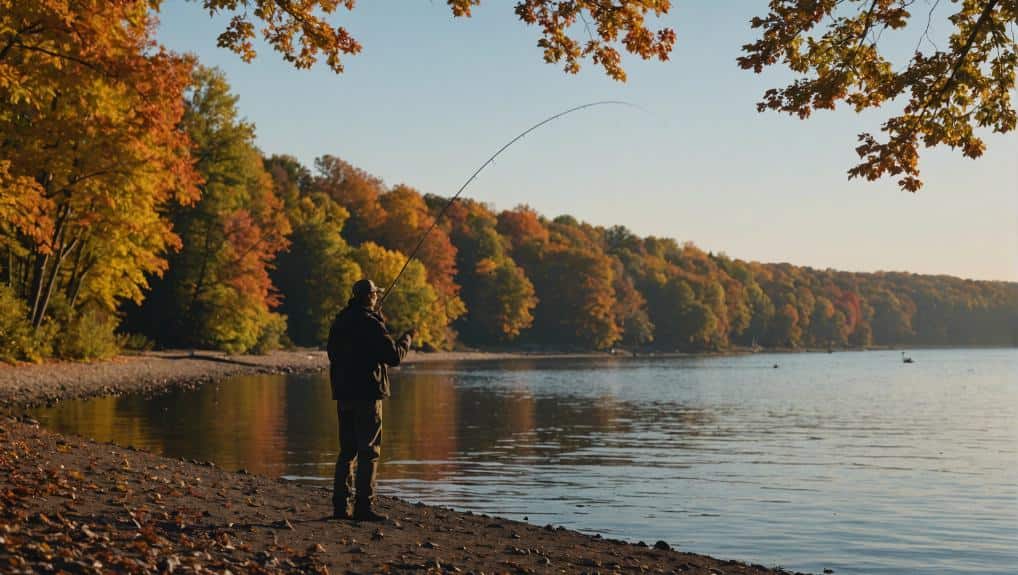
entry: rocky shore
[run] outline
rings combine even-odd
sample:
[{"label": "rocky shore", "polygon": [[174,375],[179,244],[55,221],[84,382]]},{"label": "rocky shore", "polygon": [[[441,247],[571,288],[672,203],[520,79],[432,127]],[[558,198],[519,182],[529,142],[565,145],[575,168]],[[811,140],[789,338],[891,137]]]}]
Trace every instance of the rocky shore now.
[{"label": "rocky shore", "polygon": [[[137,450],[52,433],[21,413],[26,407],[66,399],[121,393],[153,393],[173,387],[189,387],[240,373],[285,373],[321,371],[328,362],[321,351],[298,350],[257,357],[232,357],[203,353],[149,353],[96,364],[61,363],[0,368],[0,400],[7,413],[0,420],[0,572],[25,573],[171,573],[691,573],[703,575],[781,573],[785,571],[676,551],[664,542],[634,544],[581,534],[561,527],[536,525],[382,498],[379,506],[391,519],[380,524],[329,520],[330,507],[328,489],[222,470],[209,463],[170,459]],[[480,358],[423,356],[412,361]]]}]

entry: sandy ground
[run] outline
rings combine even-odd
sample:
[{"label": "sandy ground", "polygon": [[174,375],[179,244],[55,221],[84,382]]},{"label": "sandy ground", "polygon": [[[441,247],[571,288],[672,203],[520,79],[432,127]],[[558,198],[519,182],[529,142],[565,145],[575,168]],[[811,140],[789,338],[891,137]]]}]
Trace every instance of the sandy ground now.
[{"label": "sandy ground", "polygon": [[[130,392],[150,393],[172,386],[189,386],[239,373],[308,372],[323,369],[327,363],[322,351],[286,351],[259,357],[229,357],[210,354],[152,353],[96,364],[59,363],[0,368],[0,398],[10,415],[0,417],[0,572],[43,573],[173,572],[258,573],[684,573],[711,575],[785,572],[676,551],[663,542],[638,545],[581,534],[561,527],[536,525],[382,498],[378,507],[391,518],[382,524],[329,520],[330,492],[324,488],[218,469],[209,463],[171,459],[140,451],[49,432],[17,412],[30,405],[71,398]],[[455,356],[428,354],[412,361],[491,358],[474,354]]]}]

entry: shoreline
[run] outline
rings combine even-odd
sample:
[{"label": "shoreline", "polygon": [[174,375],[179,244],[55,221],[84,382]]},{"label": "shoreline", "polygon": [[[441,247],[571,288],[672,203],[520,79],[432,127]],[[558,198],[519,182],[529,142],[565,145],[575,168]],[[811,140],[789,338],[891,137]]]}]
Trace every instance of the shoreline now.
[{"label": "shoreline", "polygon": [[2,481],[0,572],[105,572],[362,573],[684,573],[708,575],[785,574],[789,571],[677,551],[664,542],[634,544],[549,525],[543,526],[380,496],[376,506],[391,519],[380,523],[330,520],[330,489],[239,472],[228,472],[209,464],[162,457],[147,452],[62,435],[40,428],[37,423],[0,418],[0,467],[6,476]]},{"label": "shoreline", "polygon": [[[29,572],[188,571],[287,573],[589,573],[602,572],[732,574],[790,573],[784,570],[676,551],[665,542],[634,544],[549,525],[543,526],[381,497],[378,507],[391,518],[382,524],[327,520],[331,508],[329,488],[219,469],[212,463],[168,458],[131,448],[50,432],[30,418],[10,415],[14,411],[62,400],[128,393],[159,393],[174,388],[186,388],[244,373],[314,373],[328,366],[324,351],[296,350],[260,356],[233,357],[210,353],[153,352],[92,364],[68,362],[0,367],[0,403],[9,414],[0,418],[1,524],[0,570]],[[421,362],[593,356],[589,354],[543,354],[456,352],[448,354],[414,354],[409,363]]]},{"label": "shoreline", "polygon": [[[150,351],[120,355],[110,359],[93,362],[51,361],[36,364],[0,365],[0,414],[17,412],[22,409],[50,405],[60,401],[135,393],[148,396],[177,389],[193,389],[200,385],[238,375],[259,374],[308,374],[321,372],[329,368],[325,350],[298,348],[289,350],[277,350],[264,355],[230,355],[223,352],[179,350]],[[473,362],[509,360],[574,359],[617,359],[710,358],[749,355],[770,355],[840,353],[875,351],[911,351],[938,349],[1014,349],[1010,347],[914,347],[906,348],[849,348],[833,350],[805,348],[798,349],[782,348],[757,350],[738,348],[717,352],[688,353],[680,352],[650,352],[633,354],[626,351],[608,352],[502,351],[472,351],[410,352],[403,363]]]},{"label": "shoreline", "polygon": [[[193,389],[203,384],[234,376],[256,374],[307,374],[323,372],[329,367],[325,350],[299,348],[291,350],[277,350],[264,355],[230,355],[222,352],[178,350],[150,351],[93,362],[51,361],[36,364],[0,365],[0,413],[53,404],[60,401],[133,393],[147,395],[162,393],[175,389]],[[426,353],[412,350],[404,360],[404,364],[540,359],[628,358],[629,354],[599,352],[449,351]],[[701,354],[646,354],[639,357],[694,357]]]}]

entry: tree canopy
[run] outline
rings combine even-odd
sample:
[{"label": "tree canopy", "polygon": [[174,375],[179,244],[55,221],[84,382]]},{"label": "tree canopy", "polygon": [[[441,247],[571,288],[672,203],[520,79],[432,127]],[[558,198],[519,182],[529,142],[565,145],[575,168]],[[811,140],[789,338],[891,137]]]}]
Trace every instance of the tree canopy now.
[{"label": "tree canopy", "polygon": [[[162,345],[191,345],[242,352],[295,343],[320,344],[330,318],[345,303],[352,281],[365,275],[386,286],[447,200],[423,195],[407,183],[392,186],[335,156],[323,155],[309,169],[288,156],[265,158],[254,145],[255,126],[242,118],[223,74],[161,48],[153,37],[159,0],[0,1],[0,359],[36,359],[49,355],[89,358],[115,352],[119,331],[141,332]],[[385,306],[394,327],[420,326],[422,342],[433,347],[506,344],[605,349],[620,345],[696,351],[742,345],[818,347],[918,344],[1015,344],[1018,340],[1018,291],[1014,284],[896,273],[861,274],[741,261],[666,238],[640,237],[624,228],[593,226],[566,215],[550,219],[525,206],[499,211],[477,202],[457,204],[437,227]],[[864,133],[854,177],[901,176],[901,187],[919,189],[918,148],[946,143],[975,158],[984,148],[976,129],[1014,130],[1013,99],[1017,0],[965,0],[953,3],[951,40],[943,49],[920,45],[905,66],[896,65],[880,46],[882,31],[905,29],[915,7],[903,0],[771,0],[769,15],[752,20],[761,39],[744,47],[743,67],[758,71],[783,63],[798,76],[790,86],[766,92],[760,106],[804,117],[843,102],[861,111],[907,98],[903,108],[885,124],[886,143]],[[522,0],[516,3],[516,17],[540,29],[545,58],[575,72],[586,58],[623,80],[620,49],[643,57],[667,58],[675,34],[649,20],[670,10],[670,2],[649,0],[583,1]],[[297,67],[311,66],[321,54],[332,69],[341,72],[340,57],[360,49],[349,33],[328,23],[329,14],[354,8],[353,0],[203,0],[205,10],[234,16],[219,43],[251,58],[257,25],[266,41]],[[469,16],[480,0],[448,0],[454,16]],[[589,28],[589,42],[576,39]]]},{"label": "tree canopy", "polygon": [[[920,149],[946,145],[973,159],[986,151],[980,130],[1008,133],[1016,128],[1016,114],[1012,97],[1018,53],[1013,30],[1018,19],[1018,0],[956,0],[919,7],[913,0],[770,0],[767,14],[753,18],[749,24],[760,36],[744,46],[738,65],[758,73],[780,64],[794,75],[786,87],[765,90],[758,110],[773,110],[804,118],[842,103],[858,112],[875,108],[895,109],[881,127],[884,137],[862,132],[856,149],[861,161],[847,172],[850,178],[897,177],[900,188],[914,192],[921,188]],[[147,11],[161,7],[162,0],[70,3],[66,0],[0,1],[0,87],[18,102],[43,102],[56,87],[32,81],[27,60],[49,60],[69,69],[86,68],[93,72],[112,73],[123,66],[122,45],[137,50],[152,45],[147,32],[139,37],[137,31],[151,25]],[[562,65],[567,73],[577,73],[586,59],[601,67],[609,77],[625,82],[623,52],[645,59],[667,60],[676,45],[676,30],[658,23],[672,9],[670,0],[518,0],[513,7],[516,18],[539,31],[537,45],[547,62]],[[322,59],[332,71],[343,72],[343,59],[364,49],[348,29],[333,23],[341,10],[355,10],[355,0],[193,0],[210,14],[231,17],[217,44],[250,61],[256,56],[255,40],[260,37],[294,67],[309,68]],[[915,47],[908,58],[893,58],[884,33],[906,30],[915,35]],[[0,204],[0,210],[12,214],[10,221],[30,232],[39,224],[30,218],[17,221],[13,215],[37,208],[10,196]],[[446,0],[454,17],[469,17],[482,0]],[[942,48],[929,37],[934,20],[951,26],[948,42]],[[7,159],[0,161],[0,178],[22,187],[29,185],[11,174]],[[54,34],[74,34],[73,42],[53,45]],[[128,26],[108,25],[115,20]]]},{"label": "tree canopy", "polygon": [[[1018,50],[1013,31],[1018,18],[1018,3],[1014,0],[966,0],[950,2],[957,10],[947,18],[953,28],[947,46],[940,48],[929,37],[930,26],[941,3],[935,1],[927,12],[908,0],[771,0],[769,13],[750,22],[762,34],[757,41],[742,47],[746,55],[739,59],[740,66],[757,72],[781,62],[797,75],[794,81],[784,88],[767,90],[758,106],[806,118],[818,109],[832,109],[841,101],[858,112],[904,99],[904,107],[881,125],[886,142],[868,133],[860,134],[857,151],[862,161],[849,171],[849,176],[875,180],[885,175],[900,176],[899,187],[914,192],[920,189],[919,148],[943,145],[960,150],[967,158],[981,157],[986,146],[975,130],[979,127],[1004,134],[1015,130],[1016,116],[1012,98]],[[908,62],[897,62],[880,46],[884,32],[905,29],[911,22],[918,33],[916,46]],[[927,22],[913,22],[914,11],[927,18]]]},{"label": "tree canopy", "polygon": [[[926,9],[909,0],[770,0],[768,14],[752,18],[750,25],[760,37],[744,47],[738,65],[758,73],[781,64],[795,75],[790,85],[766,90],[758,107],[807,118],[816,110],[833,109],[840,101],[858,112],[905,100],[903,109],[892,114],[882,125],[883,140],[869,133],[859,134],[859,163],[847,171],[850,178],[875,180],[885,176],[898,177],[899,188],[915,193],[922,185],[919,163],[920,149],[946,145],[973,159],[986,150],[978,128],[1007,134],[1015,129],[1016,117],[1012,96],[1018,52],[1013,30],[1018,18],[1018,0],[952,0],[955,11],[944,19],[939,0]],[[654,24],[672,9],[670,0],[517,0],[513,10],[520,21],[539,30],[538,45],[546,62],[561,64],[567,73],[577,73],[587,58],[612,78],[624,82],[627,77],[622,61],[623,52],[646,59],[667,60],[677,42],[675,29]],[[342,56],[358,54],[363,48],[344,26],[333,27],[327,18],[339,9],[354,10],[354,0],[201,0],[211,14],[226,13],[234,15],[228,27],[219,37],[219,45],[252,60],[259,26],[262,38],[297,67],[311,67],[321,55],[332,70],[343,72]],[[908,28],[916,34],[916,45],[908,61],[895,61],[882,41],[885,32]],[[941,49],[929,37],[931,23],[940,17],[953,27],[947,45]],[[446,0],[455,17],[469,17],[482,0]]]}]

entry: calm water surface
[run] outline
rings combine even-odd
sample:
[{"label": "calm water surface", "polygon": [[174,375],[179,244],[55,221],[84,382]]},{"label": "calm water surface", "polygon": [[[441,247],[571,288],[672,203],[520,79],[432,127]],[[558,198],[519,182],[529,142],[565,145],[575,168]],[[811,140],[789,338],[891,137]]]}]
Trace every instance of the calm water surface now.
[{"label": "calm water surface", "polygon": [[[829,568],[841,573],[1018,573],[1018,350],[931,350],[913,352],[916,364],[902,364],[899,352],[774,355],[695,359],[629,359],[539,360],[411,365],[394,373],[394,397],[386,402],[381,490],[401,497],[545,524],[550,523],[631,540],[665,540],[685,550],[814,572]],[[325,377],[249,376],[152,399],[125,397],[65,403],[34,413],[49,428],[94,438],[301,481],[330,481],[337,448],[334,407]]]}]

